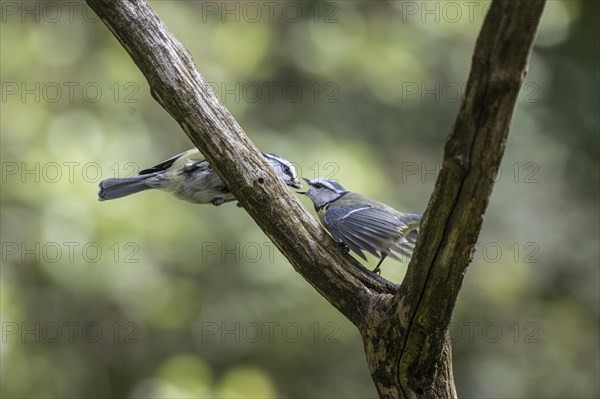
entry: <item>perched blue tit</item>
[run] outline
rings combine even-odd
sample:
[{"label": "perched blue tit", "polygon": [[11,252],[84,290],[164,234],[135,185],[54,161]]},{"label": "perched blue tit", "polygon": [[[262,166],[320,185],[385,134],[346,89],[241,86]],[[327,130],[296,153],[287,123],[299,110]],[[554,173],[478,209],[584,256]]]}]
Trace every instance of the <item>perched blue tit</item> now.
[{"label": "perched blue tit", "polygon": [[[176,197],[190,202],[203,204],[210,203],[216,206],[237,200],[198,149],[192,149],[173,157],[153,167],[141,171],[137,176],[122,178],[111,178],[101,181],[99,185],[100,190],[98,194],[100,201],[119,198],[149,189],[159,189],[173,193]],[[289,161],[274,154],[262,153],[264,157],[273,168],[279,177],[289,186],[296,188],[301,188],[301,184],[297,177],[295,168]]]},{"label": "perched blue tit", "polygon": [[382,262],[388,255],[398,259],[398,255],[411,256],[418,236],[422,215],[402,213],[380,202],[376,201],[357,193],[350,192],[336,182],[328,179],[321,178],[312,180],[304,179],[310,188],[306,191],[298,191],[306,195],[312,200],[321,222],[336,240],[352,250],[362,258],[366,260],[363,250],[368,252],[381,259],[373,272],[379,273]]}]

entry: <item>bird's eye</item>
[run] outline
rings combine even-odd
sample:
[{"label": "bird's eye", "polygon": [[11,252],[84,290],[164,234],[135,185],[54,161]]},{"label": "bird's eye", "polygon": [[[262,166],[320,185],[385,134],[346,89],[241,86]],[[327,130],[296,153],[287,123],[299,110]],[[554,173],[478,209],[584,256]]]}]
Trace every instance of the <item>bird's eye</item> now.
[{"label": "bird's eye", "polygon": [[288,166],[284,166],[284,173],[290,175],[291,173],[291,171],[289,167]]},{"label": "bird's eye", "polygon": [[323,184],[319,183],[315,183],[313,186],[314,188],[319,189],[324,187]]}]

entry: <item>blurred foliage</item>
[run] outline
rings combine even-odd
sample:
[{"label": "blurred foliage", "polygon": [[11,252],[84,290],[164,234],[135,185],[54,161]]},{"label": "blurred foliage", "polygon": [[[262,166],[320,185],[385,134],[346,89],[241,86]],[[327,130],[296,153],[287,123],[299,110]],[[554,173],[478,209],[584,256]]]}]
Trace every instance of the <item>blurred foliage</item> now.
[{"label": "blurred foliage", "polygon": [[[102,178],[132,173],[191,147],[186,135],[150,96],[146,81],[112,35],[83,3],[2,2],[1,47],[2,264],[1,271],[1,397],[154,397],[262,397],[375,397],[358,332],[299,276],[242,209],[230,204],[218,208],[184,203],[160,192],[149,192],[112,202],[96,201],[97,184]],[[431,192],[447,133],[451,130],[469,69],[472,51],[487,3],[459,2],[234,2],[152,1],[153,8],[193,55],[198,68],[258,147],[293,160],[304,177],[325,176],[407,212],[423,212]],[[454,343],[454,371],[460,397],[542,398],[599,396],[599,176],[598,1],[552,1],[548,3],[507,145],[506,154],[474,258],[466,276],[451,330]],[[407,265],[391,260],[385,262],[382,276],[400,283]]]}]

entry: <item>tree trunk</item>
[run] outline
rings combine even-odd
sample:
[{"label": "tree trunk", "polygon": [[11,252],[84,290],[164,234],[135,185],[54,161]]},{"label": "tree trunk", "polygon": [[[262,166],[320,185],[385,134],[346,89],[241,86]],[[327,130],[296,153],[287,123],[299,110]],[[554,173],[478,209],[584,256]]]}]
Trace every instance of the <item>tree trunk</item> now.
[{"label": "tree trunk", "polygon": [[200,149],[245,209],[302,276],[324,297],[359,329],[363,338],[368,366],[380,398],[456,398],[451,361],[451,346],[447,330],[466,269],[470,262],[503,153],[518,94],[527,70],[527,62],[546,0],[493,0],[485,19],[475,47],[467,88],[456,122],[446,144],[443,165],[425,214],[416,248],[403,283],[399,286],[371,273],[340,248],[274,174],[257,149],[199,74],[188,51],[177,41],[145,0],[86,0],[124,47],[147,79],[153,96],[178,122],[194,144]]}]

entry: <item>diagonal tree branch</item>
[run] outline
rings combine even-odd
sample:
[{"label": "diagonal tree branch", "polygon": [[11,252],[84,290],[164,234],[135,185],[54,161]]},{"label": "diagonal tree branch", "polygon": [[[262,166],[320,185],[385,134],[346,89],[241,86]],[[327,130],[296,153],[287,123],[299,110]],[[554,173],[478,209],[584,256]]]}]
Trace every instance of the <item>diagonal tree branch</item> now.
[{"label": "diagonal tree branch", "polygon": [[445,150],[444,162],[426,213],[415,253],[401,287],[372,274],[339,248],[269,168],[257,149],[201,77],[188,52],[173,36],[145,0],[86,0],[127,51],[147,79],[153,96],[178,122],[192,141],[204,154],[261,229],[266,233],[299,273],[333,305],[358,327],[363,337],[368,364],[380,396],[388,398],[436,397],[456,398],[452,374],[450,345],[447,332],[454,306],[477,239],[494,181],[503,153],[518,93],[526,73],[526,66],[545,0],[494,0],[485,20],[476,45],[465,98]]}]

